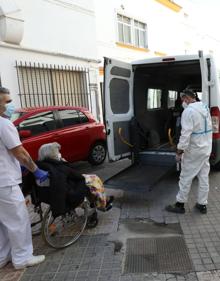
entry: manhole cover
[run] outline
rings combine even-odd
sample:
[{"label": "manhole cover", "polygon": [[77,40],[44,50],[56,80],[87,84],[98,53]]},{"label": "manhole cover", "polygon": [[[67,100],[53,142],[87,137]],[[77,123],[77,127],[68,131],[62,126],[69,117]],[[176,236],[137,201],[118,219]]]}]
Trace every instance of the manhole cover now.
[{"label": "manhole cover", "polygon": [[186,272],[193,271],[193,268],[183,237],[178,236],[178,237],[149,238],[127,239],[126,256],[124,269],[124,273],[142,273],[159,272],[157,273]]}]

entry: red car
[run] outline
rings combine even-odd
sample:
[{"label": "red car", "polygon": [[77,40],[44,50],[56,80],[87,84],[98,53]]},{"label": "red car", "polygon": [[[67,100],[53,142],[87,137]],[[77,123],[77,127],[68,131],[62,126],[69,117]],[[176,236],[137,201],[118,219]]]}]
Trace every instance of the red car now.
[{"label": "red car", "polygon": [[39,147],[43,144],[53,142],[58,142],[61,146],[61,154],[66,160],[72,162],[82,160],[88,160],[91,164],[96,165],[100,164],[105,160],[106,154],[106,135],[104,125],[96,121],[90,112],[86,108],[67,106],[48,106],[50,107],[26,108],[16,110],[11,119],[14,123],[18,130],[23,144],[34,160],[37,160]]}]

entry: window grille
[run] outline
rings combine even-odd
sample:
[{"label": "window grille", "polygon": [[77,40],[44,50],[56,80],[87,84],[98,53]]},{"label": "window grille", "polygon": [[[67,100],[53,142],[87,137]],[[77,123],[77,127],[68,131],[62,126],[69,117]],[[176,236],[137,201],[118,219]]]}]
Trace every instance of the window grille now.
[{"label": "window grille", "polygon": [[91,95],[89,85],[89,70],[81,67],[55,66],[43,64],[16,62],[17,76],[18,80],[19,92],[21,107],[32,107],[57,105],[62,106],[80,106],[85,107],[92,111],[91,104]]}]

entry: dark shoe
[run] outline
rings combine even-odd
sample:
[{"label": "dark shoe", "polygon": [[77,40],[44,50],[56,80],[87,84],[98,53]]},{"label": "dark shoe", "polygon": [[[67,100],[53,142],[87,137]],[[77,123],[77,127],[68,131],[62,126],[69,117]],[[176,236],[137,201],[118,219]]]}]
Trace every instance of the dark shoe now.
[{"label": "dark shoe", "polygon": [[88,216],[87,225],[88,228],[93,228],[97,226],[98,222],[98,216],[96,210],[92,215]]},{"label": "dark shoe", "polygon": [[110,208],[111,210],[113,206],[112,203],[114,200],[114,196],[109,196],[107,200],[105,208],[96,208],[100,211],[105,212],[110,210]]},{"label": "dark shoe", "polygon": [[206,214],[207,213],[207,209],[206,205],[202,205],[198,203],[196,203],[195,208],[199,210],[201,212],[199,213]]},{"label": "dark shoe", "polygon": [[184,214],[185,212],[184,203],[176,202],[175,204],[166,206],[165,210],[169,212],[177,213],[180,214]]},{"label": "dark shoe", "polygon": [[108,210],[112,209],[112,203],[109,203],[108,205],[107,203],[105,208],[98,208],[96,209],[103,212],[110,211]]}]

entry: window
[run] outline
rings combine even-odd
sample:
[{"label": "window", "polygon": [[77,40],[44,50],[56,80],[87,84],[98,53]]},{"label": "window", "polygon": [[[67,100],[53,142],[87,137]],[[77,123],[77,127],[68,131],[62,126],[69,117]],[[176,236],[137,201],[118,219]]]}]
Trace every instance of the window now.
[{"label": "window", "polygon": [[135,20],[134,23],[135,40],[135,46],[141,47],[144,48],[148,47],[146,45],[146,26],[145,24]]},{"label": "window", "polygon": [[118,17],[118,29],[119,41],[124,43],[126,44],[130,44],[132,43],[131,38],[131,29],[132,31],[131,24],[131,19],[129,18],[118,14],[117,19]]},{"label": "window", "polygon": [[33,107],[55,105],[62,106],[80,106],[90,108],[90,104],[89,100],[91,95],[89,86],[89,70],[84,68],[64,66],[55,66],[37,63],[32,64],[30,63],[16,62],[17,74],[18,78],[19,92],[21,107]]},{"label": "window", "polygon": [[42,133],[56,129],[56,124],[54,118],[53,112],[49,111],[45,111],[47,112],[42,112],[29,117],[20,123],[18,129],[21,130],[30,130],[32,134],[32,135],[36,135]]},{"label": "window", "polygon": [[[130,107],[129,100],[129,84],[127,80],[123,79],[113,78],[110,83],[110,101],[111,109],[114,114],[123,114],[128,112]],[[124,102],[119,102],[119,101],[123,101]]]},{"label": "window", "polygon": [[161,101],[162,93],[161,89],[148,89],[147,96],[147,109],[154,109],[161,108]]},{"label": "window", "polygon": [[177,93],[178,92],[169,90],[168,93],[168,105],[167,103],[168,108],[176,107],[175,106],[175,102],[177,98]]},{"label": "window", "polygon": [[73,125],[80,124],[81,122],[80,117],[78,111],[74,110],[61,110],[59,111],[60,117],[62,120],[63,126],[65,127]]},{"label": "window", "polygon": [[79,115],[80,121],[81,123],[85,123],[89,122],[88,117],[83,113],[79,111]]},{"label": "window", "polygon": [[117,15],[118,29],[118,41],[127,44],[142,48],[147,48],[147,43],[146,28],[146,24],[128,17],[119,14]]}]

